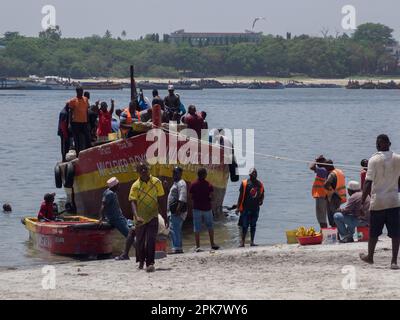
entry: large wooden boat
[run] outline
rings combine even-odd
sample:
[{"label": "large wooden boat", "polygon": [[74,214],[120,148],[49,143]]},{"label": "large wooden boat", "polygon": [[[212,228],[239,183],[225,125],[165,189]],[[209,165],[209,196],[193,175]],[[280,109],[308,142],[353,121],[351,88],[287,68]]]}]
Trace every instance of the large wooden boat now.
[{"label": "large wooden boat", "polygon": [[[115,175],[120,182],[119,201],[124,215],[128,218],[132,218],[131,211],[131,206],[128,200],[129,192],[132,185],[138,178],[136,167],[140,162],[150,163],[150,171],[152,175],[159,178],[163,182],[166,195],[173,183],[172,176],[172,170],[175,165],[171,158],[182,152],[186,152],[188,163],[178,163],[183,169],[183,179],[190,185],[197,177],[197,170],[201,167],[205,167],[209,173],[207,178],[214,187],[214,195],[213,212],[217,215],[222,214],[222,206],[229,177],[231,172],[231,179],[237,181],[238,177],[235,170],[235,164],[225,164],[224,147],[206,142],[196,142],[199,151],[191,155],[186,149],[189,143],[194,143],[188,137],[183,141],[177,141],[177,135],[165,130],[165,137],[168,155],[151,158],[146,154],[148,149],[155,142],[147,140],[147,132],[127,139],[121,139],[81,151],[78,158],[66,163],[57,163],[55,170],[57,187],[64,186],[68,196],[68,200],[76,210],[76,214],[83,215],[97,216],[102,202],[102,195],[106,188],[106,181]],[[207,150],[210,159],[206,162],[200,150]],[[192,213],[189,199],[189,215]]]}]

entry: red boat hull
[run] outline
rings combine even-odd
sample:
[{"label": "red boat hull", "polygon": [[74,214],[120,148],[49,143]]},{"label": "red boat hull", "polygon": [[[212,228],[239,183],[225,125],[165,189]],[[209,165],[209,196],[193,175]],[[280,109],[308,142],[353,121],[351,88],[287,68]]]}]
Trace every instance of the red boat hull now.
[{"label": "red boat hull", "polygon": [[78,227],[86,224],[85,223],[79,222],[45,222],[45,223],[34,221],[30,219],[25,219],[25,226],[29,231],[30,237],[34,244],[35,248],[47,251],[53,254],[64,255],[104,255],[112,253],[112,228],[101,229],[97,229],[92,228],[86,229]]}]

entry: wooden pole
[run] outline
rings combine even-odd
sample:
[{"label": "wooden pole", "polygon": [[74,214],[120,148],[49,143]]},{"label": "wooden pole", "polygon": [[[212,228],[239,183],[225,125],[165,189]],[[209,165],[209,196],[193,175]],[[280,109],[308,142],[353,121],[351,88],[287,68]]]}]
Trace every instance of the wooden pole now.
[{"label": "wooden pole", "polygon": [[130,67],[130,75],[131,93],[131,101],[135,101],[133,100],[137,99],[136,85],[134,77],[134,67],[132,64]]}]

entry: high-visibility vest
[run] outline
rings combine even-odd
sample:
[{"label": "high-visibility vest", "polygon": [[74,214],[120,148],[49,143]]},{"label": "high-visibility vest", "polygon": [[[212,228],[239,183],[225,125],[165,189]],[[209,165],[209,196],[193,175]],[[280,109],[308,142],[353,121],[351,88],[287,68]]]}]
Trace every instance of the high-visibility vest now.
[{"label": "high-visibility vest", "polygon": [[327,179],[316,176],[312,187],[312,197],[315,198],[322,198],[326,197],[327,193],[326,189],[324,187],[326,180]]},{"label": "high-visibility vest", "polygon": [[340,197],[341,203],[345,203],[347,200],[346,186],[345,181],[345,177],[343,172],[339,169],[335,169],[331,172],[335,173],[337,180],[336,186],[335,193]]},{"label": "high-visibility vest", "polygon": [[[123,112],[127,114],[126,124],[132,124],[133,122],[132,116],[130,111],[129,108],[126,108]],[[121,133],[124,135],[126,135],[129,131],[130,129],[125,128],[121,127],[120,126]],[[140,116],[140,112],[136,111],[136,116],[139,121],[141,120]]]},{"label": "high-visibility vest", "polygon": [[[246,194],[247,185],[248,183],[248,179],[246,179],[242,181],[243,191],[242,197],[239,204],[239,211],[242,213],[244,211],[244,207],[243,206]],[[262,182],[260,181],[259,180],[260,186],[260,195],[264,193],[264,187]]]}]

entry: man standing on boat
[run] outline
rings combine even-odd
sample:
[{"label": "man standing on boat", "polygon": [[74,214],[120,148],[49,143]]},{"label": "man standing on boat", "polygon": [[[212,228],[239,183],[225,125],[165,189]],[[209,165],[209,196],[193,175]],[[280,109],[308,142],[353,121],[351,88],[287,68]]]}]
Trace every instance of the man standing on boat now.
[{"label": "man standing on boat", "polygon": [[69,111],[68,104],[66,104],[64,108],[61,111],[59,115],[58,132],[58,136],[60,137],[61,141],[61,147],[62,161],[66,163],[66,156],[69,151],[71,146],[71,142],[69,126]]},{"label": "man standing on boat", "polygon": [[137,168],[139,179],[134,182],[130,190],[129,199],[131,203],[134,220],[136,228],[136,259],[139,264],[139,269],[143,269],[146,262],[146,272],[155,272],[155,248],[159,225],[158,220],[159,212],[163,217],[167,228],[168,224],[164,202],[163,204],[164,189],[161,181],[157,178],[150,175],[149,168],[146,163],[140,163]]},{"label": "man standing on boat", "polygon": [[76,97],[72,99],[67,103],[71,111],[71,115],[70,120],[72,131],[74,139],[75,149],[78,157],[80,151],[84,150],[91,147],[91,140],[89,132],[88,123],[88,110],[89,106],[88,99],[83,96],[84,90],[80,87],[76,87]]},{"label": "man standing on boat", "polygon": [[257,171],[255,168],[251,168],[249,172],[249,179],[243,180],[240,188],[240,192],[238,200],[237,212],[240,212],[240,223],[242,231],[240,247],[244,247],[247,232],[250,225],[251,242],[251,246],[256,246],[255,241],[256,226],[259,216],[260,207],[263,205],[264,197],[264,186],[262,182],[257,179]]},{"label": "man standing on boat", "polygon": [[164,98],[164,103],[165,107],[168,117],[169,121],[177,121],[177,123],[180,123],[180,118],[181,116],[180,111],[180,107],[181,103],[180,98],[175,92],[174,86],[172,84],[168,86],[168,90],[169,94]]}]

